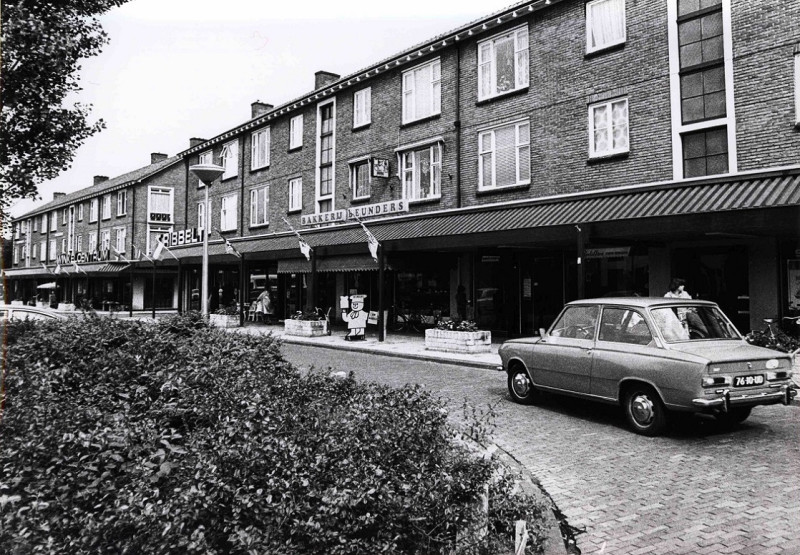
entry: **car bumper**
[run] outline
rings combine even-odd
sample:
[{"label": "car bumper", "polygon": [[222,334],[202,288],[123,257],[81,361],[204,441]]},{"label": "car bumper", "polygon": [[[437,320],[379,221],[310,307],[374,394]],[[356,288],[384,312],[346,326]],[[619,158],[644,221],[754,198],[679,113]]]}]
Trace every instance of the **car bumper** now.
[{"label": "car bumper", "polygon": [[790,404],[792,400],[797,394],[795,387],[789,384],[776,386],[775,391],[760,392],[754,393],[740,393],[726,389],[716,397],[712,398],[699,398],[693,399],[692,403],[695,407],[702,408],[712,408],[721,409],[726,413],[730,407],[743,406],[750,406],[781,403],[785,405]]}]

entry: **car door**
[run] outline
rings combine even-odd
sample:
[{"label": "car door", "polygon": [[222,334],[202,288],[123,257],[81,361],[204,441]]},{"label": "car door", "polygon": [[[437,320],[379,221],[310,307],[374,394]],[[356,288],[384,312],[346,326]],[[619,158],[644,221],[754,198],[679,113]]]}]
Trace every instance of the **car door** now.
[{"label": "car door", "polygon": [[598,305],[577,305],[566,307],[550,331],[536,346],[532,372],[534,381],[538,385],[569,392],[582,393],[589,393],[592,367],[592,355],[595,339],[599,310]]}]

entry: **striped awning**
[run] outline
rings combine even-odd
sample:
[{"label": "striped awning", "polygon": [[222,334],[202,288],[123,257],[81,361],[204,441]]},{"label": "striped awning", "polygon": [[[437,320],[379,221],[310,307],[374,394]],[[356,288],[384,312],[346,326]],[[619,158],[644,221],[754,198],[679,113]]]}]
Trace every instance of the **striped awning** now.
[{"label": "striped awning", "polygon": [[[368,255],[346,255],[321,258],[317,261],[317,272],[344,272],[377,271],[379,268],[377,263]],[[297,259],[283,259],[278,261],[278,267],[277,272],[285,274],[296,273],[311,273],[311,262],[302,257]],[[391,270],[391,267],[387,264],[384,269]]]}]

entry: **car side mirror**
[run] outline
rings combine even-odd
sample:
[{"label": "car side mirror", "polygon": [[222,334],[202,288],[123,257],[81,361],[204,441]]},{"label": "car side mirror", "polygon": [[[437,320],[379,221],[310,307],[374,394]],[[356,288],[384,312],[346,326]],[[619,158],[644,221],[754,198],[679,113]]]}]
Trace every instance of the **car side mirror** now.
[{"label": "car side mirror", "polygon": [[548,336],[547,332],[545,328],[539,328],[539,333],[542,340],[545,340]]}]

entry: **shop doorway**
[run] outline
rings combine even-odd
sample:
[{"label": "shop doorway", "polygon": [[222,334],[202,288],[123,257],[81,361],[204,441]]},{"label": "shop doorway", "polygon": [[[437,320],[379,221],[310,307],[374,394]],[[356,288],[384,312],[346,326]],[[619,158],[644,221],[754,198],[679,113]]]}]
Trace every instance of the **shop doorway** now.
[{"label": "shop doorway", "polygon": [[540,328],[548,328],[562,308],[564,303],[564,291],[563,258],[561,254],[548,256],[527,257],[521,261],[520,306],[520,332],[522,336],[530,336],[536,334]]}]

